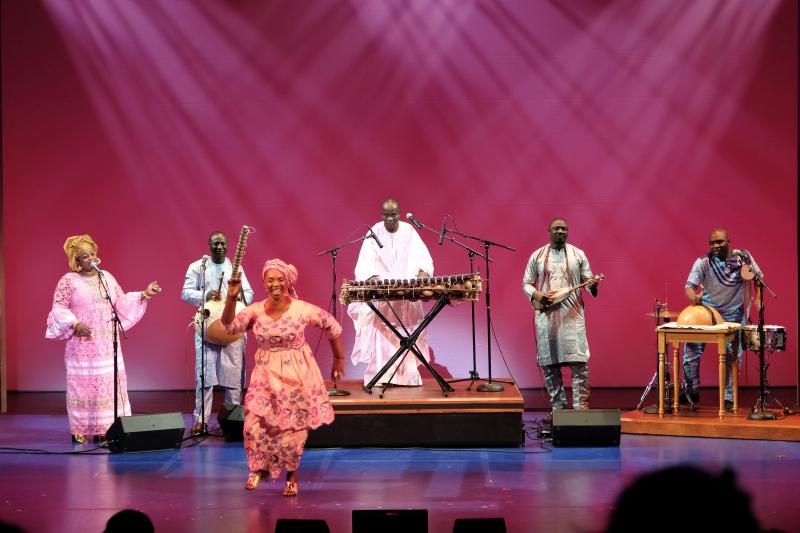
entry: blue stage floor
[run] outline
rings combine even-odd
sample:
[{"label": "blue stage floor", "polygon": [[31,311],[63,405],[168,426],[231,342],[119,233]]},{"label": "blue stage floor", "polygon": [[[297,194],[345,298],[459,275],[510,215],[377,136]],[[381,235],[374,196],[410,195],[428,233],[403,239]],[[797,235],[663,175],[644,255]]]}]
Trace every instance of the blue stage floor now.
[{"label": "blue stage floor", "polygon": [[[186,441],[180,450],[109,455],[106,450],[89,451],[93,446],[69,446],[66,415],[25,413],[0,415],[0,517],[32,532],[71,531],[102,531],[108,516],[125,507],[141,509],[153,519],[157,532],[273,531],[277,518],[324,518],[333,533],[350,531],[352,509],[428,509],[430,532],[450,532],[457,517],[503,517],[509,532],[574,532],[601,531],[618,492],[637,474],[683,462],[716,471],[729,466],[738,473],[740,486],[752,495],[753,507],[763,527],[800,532],[800,511],[796,493],[800,476],[800,443],[623,435],[620,448],[552,448],[546,443],[527,437],[525,447],[509,449],[339,449],[307,450],[303,457],[298,498],[281,497],[281,484],[263,483],[254,491],[243,490],[247,473],[242,444],[211,437],[198,442]],[[689,500],[702,507],[703,495],[690,495],[684,494],[653,502],[653,520],[679,519],[679,503]],[[526,426],[533,428],[541,413],[525,413]],[[51,452],[46,454],[25,453],[11,448]]]}]

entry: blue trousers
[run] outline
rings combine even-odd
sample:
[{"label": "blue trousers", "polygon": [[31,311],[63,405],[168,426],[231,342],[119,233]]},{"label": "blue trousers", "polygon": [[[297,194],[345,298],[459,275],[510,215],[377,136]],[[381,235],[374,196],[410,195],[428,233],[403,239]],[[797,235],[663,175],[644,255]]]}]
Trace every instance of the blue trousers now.
[{"label": "blue trousers", "polygon": [[[686,343],[684,348],[683,361],[684,382],[686,390],[689,394],[694,394],[699,393],[700,383],[700,358],[704,352],[705,347],[705,343]],[[726,372],[725,395],[726,400],[733,400],[732,369],[734,358],[729,355],[726,358]],[[742,352],[741,333],[737,333],[737,364],[741,366]],[[742,323],[742,317],[723,317],[725,321]],[[728,342],[727,345],[728,355],[732,352],[734,343]]]}]

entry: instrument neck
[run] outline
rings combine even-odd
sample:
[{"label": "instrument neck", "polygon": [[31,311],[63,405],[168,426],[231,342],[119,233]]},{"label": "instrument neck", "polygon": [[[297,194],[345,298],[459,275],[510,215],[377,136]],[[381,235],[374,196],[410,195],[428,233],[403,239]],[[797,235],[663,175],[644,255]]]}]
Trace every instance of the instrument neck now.
[{"label": "instrument neck", "polygon": [[235,255],[232,264],[232,271],[231,278],[235,279],[239,279],[240,275],[240,268],[245,246],[246,244],[247,238],[250,232],[250,228],[244,225],[240,234]]}]

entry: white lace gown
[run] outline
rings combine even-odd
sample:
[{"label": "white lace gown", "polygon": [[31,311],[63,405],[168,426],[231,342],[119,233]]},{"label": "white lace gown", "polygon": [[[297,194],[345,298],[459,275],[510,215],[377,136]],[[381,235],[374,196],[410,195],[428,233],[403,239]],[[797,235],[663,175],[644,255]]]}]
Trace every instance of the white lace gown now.
[{"label": "white lace gown", "polygon": [[[382,279],[414,279],[420,271],[433,276],[433,261],[427,248],[411,224],[400,221],[398,229],[393,234],[387,231],[383,222],[376,223],[372,228],[384,247],[379,247],[374,239],[363,240],[355,270],[355,280],[366,280],[375,275]],[[354,322],[356,336],[351,359],[353,364],[367,363],[363,384],[369,383],[395,353],[399,347],[399,339],[364,302],[356,302],[348,305],[348,314]],[[392,312],[386,303],[376,303],[376,307],[403,333],[400,320],[411,333],[425,317],[422,302],[416,301],[391,301]],[[395,366],[397,371],[390,382],[399,385],[415,386],[423,383],[417,367],[419,362],[412,352],[407,352]],[[416,344],[423,356],[428,359],[427,333],[423,331]],[[395,369],[393,366],[380,380],[379,384],[387,382]]]}]

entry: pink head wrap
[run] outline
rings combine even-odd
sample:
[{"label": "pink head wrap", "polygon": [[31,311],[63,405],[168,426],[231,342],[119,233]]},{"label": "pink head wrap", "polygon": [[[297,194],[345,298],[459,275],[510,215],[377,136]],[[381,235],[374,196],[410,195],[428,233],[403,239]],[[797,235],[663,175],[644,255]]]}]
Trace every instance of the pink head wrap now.
[{"label": "pink head wrap", "polygon": [[286,281],[289,295],[297,300],[298,296],[294,286],[298,278],[298,272],[295,266],[276,258],[266,261],[262,270],[262,281],[264,278],[268,270],[273,269],[280,271]]}]

